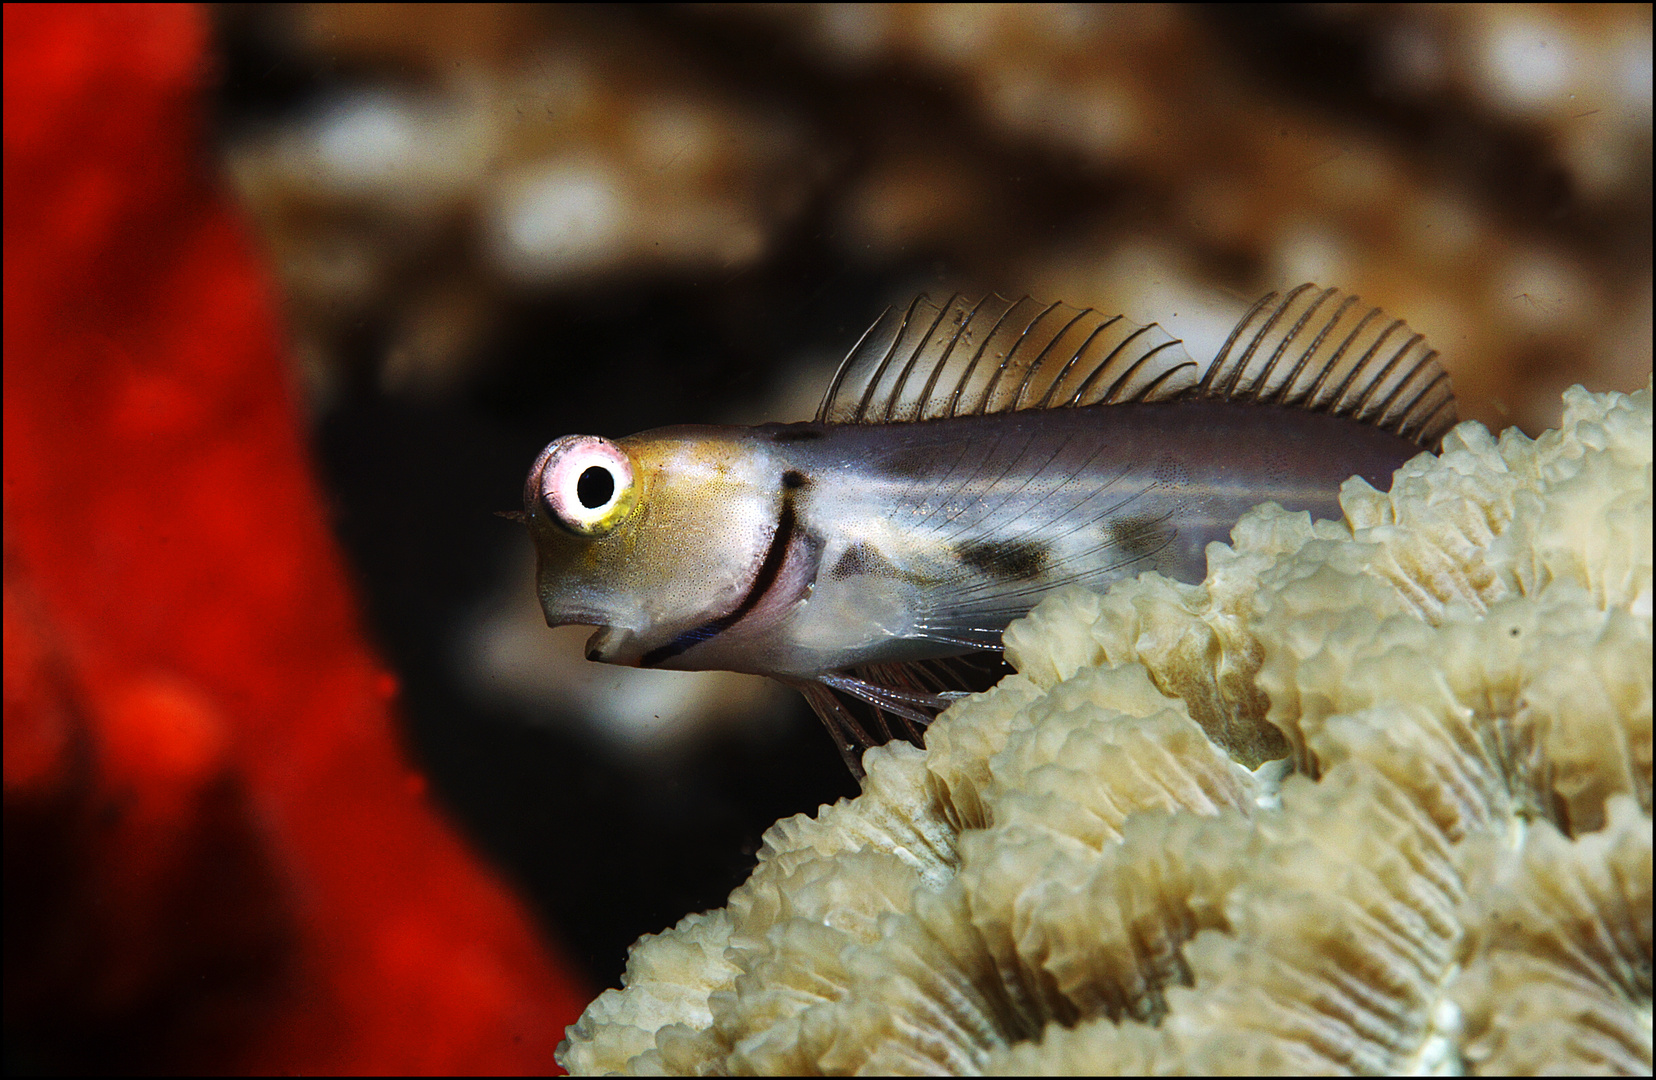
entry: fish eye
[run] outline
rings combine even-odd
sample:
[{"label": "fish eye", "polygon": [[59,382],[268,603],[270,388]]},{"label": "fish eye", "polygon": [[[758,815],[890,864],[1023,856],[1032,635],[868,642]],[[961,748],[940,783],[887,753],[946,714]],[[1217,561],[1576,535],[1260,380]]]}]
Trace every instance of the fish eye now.
[{"label": "fish eye", "polygon": [[577,499],[584,508],[597,509],[606,506],[612,497],[616,487],[613,473],[606,466],[594,465],[585,469],[581,474],[576,485]]},{"label": "fish eye", "polygon": [[633,466],[629,455],[617,444],[596,436],[568,436],[554,441],[542,453],[530,475],[525,504],[530,513],[543,512],[563,527],[582,535],[595,536],[610,532],[628,515],[636,501]]}]

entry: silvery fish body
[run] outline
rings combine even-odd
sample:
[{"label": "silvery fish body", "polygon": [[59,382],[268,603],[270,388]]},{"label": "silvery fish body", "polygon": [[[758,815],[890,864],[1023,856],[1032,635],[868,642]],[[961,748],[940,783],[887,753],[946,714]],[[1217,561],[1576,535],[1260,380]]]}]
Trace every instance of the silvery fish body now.
[{"label": "silvery fish body", "polygon": [[537,544],[539,591],[548,623],[597,625],[588,659],[647,667],[736,670],[771,675],[804,689],[855,769],[850,743],[871,741],[832,690],[919,724],[954,696],[943,658],[998,649],[1005,627],[1054,590],[1076,583],[1101,591],[1113,580],[1151,570],[1188,582],[1204,577],[1206,545],[1224,540],[1245,510],[1265,500],[1321,517],[1337,516],[1339,486],[1353,474],[1384,488],[1394,468],[1439,439],[1455,417],[1446,377],[1430,349],[1401,323],[1334,291],[1305,286],[1255,305],[1214,360],[1199,366],[1164,332],[1082,309],[999,299],[933,305],[924,298],[881,318],[846,359],[812,424],[663,428],[618,440],[568,435],[543,450],[525,486],[525,515]]}]

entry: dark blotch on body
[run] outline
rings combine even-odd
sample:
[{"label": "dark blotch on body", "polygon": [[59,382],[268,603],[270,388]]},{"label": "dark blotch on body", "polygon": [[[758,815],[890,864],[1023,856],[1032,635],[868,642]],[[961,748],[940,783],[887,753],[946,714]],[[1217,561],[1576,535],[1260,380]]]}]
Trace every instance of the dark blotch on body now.
[{"label": "dark blotch on body", "polygon": [[801,472],[794,470],[789,470],[783,473],[782,482],[784,487],[788,489],[797,489],[805,487],[808,483],[807,477]]},{"label": "dark blotch on body", "polygon": [[838,560],[829,575],[836,580],[859,575],[871,575],[892,577],[897,576],[897,568],[886,558],[876,550],[864,543],[856,543],[847,549]]},{"label": "dark blotch on body", "polygon": [[903,447],[883,457],[879,464],[889,473],[902,478],[934,483],[964,462],[969,454],[977,454],[976,460],[982,460],[985,448],[980,444],[964,441],[940,443],[925,443]]},{"label": "dark blotch on body", "polygon": [[1108,536],[1112,545],[1128,556],[1130,562],[1135,562],[1149,558],[1159,553],[1172,541],[1176,530],[1169,526],[1164,517],[1144,515],[1127,517],[1111,521],[1107,527]]},{"label": "dark blotch on body", "polygon": [[1039,541],[1009,540],[985,540],[962,545],[955,551],[963,563],[978,572],[1005,580],[1030,580],[1042,577],[1050,564],[1051,544]]}]

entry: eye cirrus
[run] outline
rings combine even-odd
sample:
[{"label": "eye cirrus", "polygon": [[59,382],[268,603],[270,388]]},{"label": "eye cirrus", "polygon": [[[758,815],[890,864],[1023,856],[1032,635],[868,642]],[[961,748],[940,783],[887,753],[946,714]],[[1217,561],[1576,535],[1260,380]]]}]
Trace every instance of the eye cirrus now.
[{"label": "eye cirrus", "polygon": [[538,471],[540,502],[545,511],[562,526],[583,535],[599,535],[612,529],[625,517],[633,502],[634,474],[632,464],[626,452],[609,440],[593,436],[569,436],[550,444]]}]

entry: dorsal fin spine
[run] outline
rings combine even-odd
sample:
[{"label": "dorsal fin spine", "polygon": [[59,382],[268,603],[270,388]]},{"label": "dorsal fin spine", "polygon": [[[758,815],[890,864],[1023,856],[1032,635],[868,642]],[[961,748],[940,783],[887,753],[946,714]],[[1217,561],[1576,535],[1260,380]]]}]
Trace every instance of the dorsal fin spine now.
[{"label": "dorsal fin spine", "polygon": [[1264,306],[1278,298],[1279,294],[1273,291],[1262,297],[1249,308],[1238,321],[1217,354],[1215,360],[1203,374],[1195,392],[1200,396],[1211,396],[1214,379],[1221,369],[1223,361],[1254,317]]},{"label": "dorsal fin spine", "polygon": [[1274,404],[1351,417],[1431,446],[1454,421],[1454,401],[1436,352],[1405,323],[1340,291],[1307,284],[1261,298],[1246,311],[1212,361],[1198,365],[1161,329],[1058,304],[1043,305],[1027,297],[1013,301],[991,294],[974,303],[956,294],[940,308],[923,295],[901,312],[889,307],[863,337],[836,373],[817,415],[823,421],[875,423],[958,417],[1029,409],[1166,401],[1192,396]]},{"label": "dorsal fin spine", "polygon": [[[1343,406],[1346,395],[1354,381],[1367,369],[1379,349],[1399,326],[1406,325],[1394,318],[1368,349],[1357,363],[1352,366],[1336,389],[1330,399],[1330,411],[1339,414],[1345,414],[1351,411]],[[1382,313],[1376,308],[1371,313]]]},{"label": "dorsal fin spine", "polygon": [[[1095,340],[1108,329],[1112,327],[1121,317],[1117,316],[1106,320],[1090,332],[1080,348],[1076,350],[1075,354],[1065,366],[1054,384],[1055,388],[1070,372],[1074,366],[1092,345]],[[1078,395],[1071,395],[1071,400],[1064,403],[1066,407],[1074,405]]]},{"label": "dorsal fin spine", "polygon": [[[895,413],[903,391],[907,386],[924,351],[926,344],[937,331],[962,298],[959,293],[954,293],[946,300],[932,320],[905,362],[892,392],[888,393],[883,415],[884,420],[889,421],[895,418]],[[926,395],[923,391],[920,399],[922,411]]]},{"label": "dorsal fin spine", "polygon": [[1069,402],[1072,407],[1078,405],[1088,390],[1103,372],[1113,358],[1121,353],[1126,346],[1149,331],[1149,325],[1138,327],[1114,348],[1094,369],[1082,382]]},{"label": "dorsal fin spine", "polygon": [[[926,298],[922,296],[912,305],[904,320],[897,339],[866,387],[855,416],[858,421],[869,420],[869,409],[874,405],[873,396],[883,377],[894,361],[902,362],[898,351],[910,327],[914,324],[919,305]],[[898,377],[898,386],[905,385],[907,376],[914,362],[912,353]],[[921,341],[933,331],[947,309],[946,306],[932,321]],[[885,407],[889,411],[892,405],[889,395]]]},{"label": "dorsal fin spine", "polygon": [[[1017,397],[1012,408],[1017,409],[1020,405],[1031,380],[1040,369],[1050,351],[1080,320],[1094,310],[1090,308],[1084,308],[1077,313],[1047,344],[1033,362],[1028,366]],[[1074,362],[1073,356],[1058,375],[1050,380],[1046,391],[1039,402],[1030,407],[1038,409],[1046,407],[1063,376]],[[1054,303],[1047,311],[1055,310],[1060,304]]]},{"label": "dorsal fin spine", "polygon": [[[937,330],[959,296],[953,295],[930,321],[919,342],[910,353],[897,377],[894,390],[885,395],[882,419],[891,420],[902,390],[907,384],[924,345]],[[870,381],[857,415],[858,421],[870,421],[874,418],[869,415],[874,390],[878,388],[880,377],[890,365],[889,359]],[[898,359],[894,348],[893,359]]]},{"label": "dorsal fin spine", "polygon": [[[1309,348],[1302,350],[1293,368],[1284,379],[1276,396],[1277,402],[1286,405],[1296,405],[1300,401],[1288,399],[1293,387],[1300,377],[1308,360],[1319,351],[1328,335],[1339,323],[1359,298],[1355,296],[1347,296],[1329,319],[1325,321]],[[1349,337],[1336,353],[1331,363],[1336,363],[1349,343]],[[1309,400],[1309,395],[1302,395],[1300,400]]]},{"label": "dorsal fin spine", "polygon": [[[1421,335],[1415,334],[1406,339],[1396,348],[1374,376],[1364,380],[1363,389],[1354,405],[1354,412],[1359,412],[1368,405],[1375,391],[1387,377],[1402,361],[1404,356],[1416,341],[1423,340]],[[1393,326],[1388,327],[1388,333],[1400,327],[1405,333],[1410,329],[1400,320],[1394,320]]]},{"label": "dorsal fin spine", "polygon": [[[945,415],[952,418],[957,415],[960,398],[988,347],[1012,310],[1018,306],[1014,303],[1001,312],[995,323],[985,335],[958,380],[950,397],[948,410]],[[997,298],[991,293],[973,309],[972,318],[991,299]],[[969,317],[966,324],[962,324],[961,333],[970,322]]]},{"label": "dorsal fin spine", "polygon": [[[1375,316],[1382,314],[1378,308],[1372,308],[1358,320],[1357,325],[1341,343],[1332,358],[1323,364],[1308,390],[1303,400],[1307,407],[1317,408],[1322,389],[1329,375],[1337,368],[1338,364],[1357,337]],[[1339,396],[1338,391],[1329,401],[1337,403]]]},{"label": "dorsal fin spine", "polygon": [[[1112,317],[1093,329],[1061,371],[1054,383],[1054,390],[1069,373],[1079,359],[1083,356],[1093,343],[1116,320]],[[1063,403],[1063,407],[1073,407],[1086,386],[1084,380],[1082,389],[1069,396],[1069,400]]]},{"label": "dorsal fin spine", "polygon": [[[1265,324],[1250,340],[1248,346],[1230,374],[1228,380],[1220,391],[1220,396],[1229,398],[1238,396],[1237,388],[1263,338],[1273,331],[1291,304],[1301,295],[1313,287],[1308,283],[1296,287],[1289,291],[1269,314]],[[1294,331],[1289,330],[1290,339]]]},{"label": "dorsal fin spine", "polygon": [[[1012,346],[1000,360],[1000,368],[995,369],[995,377],[989,380],[989,389],[984,390],[984,404],[994,399],[995,391],[1000,385],[1000,379],[1012,365],[1012,359],[1030,338],[1030,333],[1057,307],[1057,303],[1051,303],[1040,310],[1040,315],[1035,316],[1018,336],[1018,344]],[[1028,388],[1028,368],[1024,368],[1022,379],[1018,379],[1018,386],[1012,393],[1012,405],[1009,410],[1017,413],[1018,405],[1023,399],[1023,391]],[[1029,298],[1025,297],[1017,303],[1022,303]]]},{"label": "dorsal fin spine", "polygon": [[[961,334],[969,323],[971,318],[989,297],[985,297],[959,322],[944,349],[941,358],[933,364],[920,398],[922,413],[925,403],[930,401],[936,388],[936,382],[959,340]],[[915,355],[917,359],[926,341],[930,340],[930,333],[935,333],[942,320],[945,313],[954,309],[955,303],[963,298],[958,294],[954,294],[945,306],[944,310],[934,322],[931,330],[916,350]]]},{"label": "dorsal fin spine", "polygon": [[[1402,362],[1407,353],[1412,349],[1415,344],[1424,340],[1424,336],[1414,332],[1392,356],[1374,379],[1369,380],[1354,409],[1360,413],[1369,403],[1375,391]],[[1418,361],[1414,368],[1410,369],[1407,378],[1399,382],[1387,396],[1376,407],[1376,414],[1382,416],[1399,391],[1414,374],[1420,366]]]},{"label": "dorsal fin spine", "polygon": [[[1059,304],[1053,303],[1044,308],[1024,329],[1019,335],[1017,344],[1006,352],[984,392],[982,401],[986,404],[992,400],[995,391],[1018,349],[1028,339],[1030,334]],[[1018,403],[1021,399],[1023,387],[1027,383],[1027,379],[1021,384],[1014,398],[1012,408],[1015,412]],[[1030,298],[1026,297],[1012,305],[1016,308]],[[1044,348],[1041,355],[1045,354]]]},{"label": "dorsal fin spine", "polygon": [[[1397,386],[1383,404],[1383,408],[1380,415],[1383,419],[1391,415],[1396,406],[1399,395],[1413,383],[1428,363],[1436,359],[1436,352],[1428,348],[1427,353],[1410,371],[1407,378],[1399,381]],[[1407,419],[1409,411],[1405,410],[1399,419],[1399,423]],[[1427,383],[1428,388],[1433,384]],[[1418,397],[1413,400],[1419,401]]]},{"label": "dorsal fin spine", "polygon": [[[903,363],[903,368],[898,374],[896,386],[898,391],[906,385],[919,350],[918,345],[904,362],[896,350],[903,344],[903,338],[915,320],[920,303],[929,299],[923,293],[911,307],[909,315],[905,318],[901,336],[894,342],[890,353],[870,380],[855,417],[860,421],[869,419],[869,410],[873,403],[873,395],[885,373],[894,361]],[[935,329],[950,307],[947,303],[932,319],[920,341],[924,342]],[[884,409],[888,419],[897,395],[888,394]]]},{"label": "dorsal fin spine", "polygon": [[[1148,350],[1137,360],[1112,384],[1101,399],[1101,403],[1114,403],[1117,394],[1139,370],[1161,351],[1181,344],[1176,338],[1155,346]],[[1179,365],[1165,371],[1150,382],[1143,392],[1147,393],[1186,365]]]},{"label": "dorsal fin spine", "polygon": [[[1400,434],[1419,442],[1419,434],[1434,427],[1437,419],[1446,409],[1453,410],[1454,402],[1452,393],[1442,401],[1426,416],[1413,426],[1413,434],[1409,431],[1410,425],[1405,424],[1400,429]],[[1438,385],[1448,381],[1448,373],[1440,369],[1432,380],[1415,400],[1422,400]]]},{"label": "dorsal fin spine", "polygon": [[[1099,398],[1099,403],[1111,403],[1120,389],[1145,362],[1161,350],[1165,346],[1154,346],[1130,365],[1126,371],[1106,388]],[[1117,354],[1141,334],[1148,333],[1148,326],[1136,332],[1118,346],[1114,353]]]},{"label": "dorsal fin spine", "polygon": [[[1326,288],[1310,305],[1284,337],[1253,382],[1249,392],[1263,401],[1270,400],[1261,393],[1270,387],[1271,374],[1313,317],[1336,290]],[[1309,347],[1301,351],[1300,356],[1311,355],[1319,345],[1323,336],[1320,332],[1313,339]]]},{"label": "dorsal fin spine", "polygon": [[1426,365],[1432,362],[1438,354],[1428,345],[1424,345],[1424,335],[1417,332],[1406,345],[1399,358],[1418,343],[1424,346],[1424,355],[1419,358],[1403,377],[1398,379],[1392,389],[1374,410],[1377,423],[1383,423],[1390,414],[1396,400]]},{"label": "dorsal fin spine", "polygon": [[[902,391],[906,386],[926,342],[936,330],[949,310],[953,308],[955,301],[960,298],[955,294],[950,297],[932,320],[920,342],[910,354],[898,376],[894,389],[887,396],[883,417],[887,421],[891,420]],[[883,368],[870,383],[868,393],[871,393],[878,381],[878,375],[883,374]],[[860,410],[857,418],[861,420],[866,419],[866,404]],[[925,294],[916,299],[915,305],[930,300]]]},{"label": "dorsal fin spine", "polygon": [[[1141,391],[1141,395],[1147,397],[1164,382],[1171,378],[1186,367],[1196,367],[1194,361],[1187,362],[1165,370],[1149,382]],[[1158,352],[1165,348],[1174,347],[1182,343],[1177,338],[1163,345],[1158,346],[1153,351]]]},{"label": "dorsal fin spine", "polygon": [[[1048,308],[1031,320],[1026,320],[1023,329],[1017,332],[1016,339],[999,357],[985,387],[976,396],[976,400],[968,409],[969,415],[986,412],[993,399],[994,393],[1017,351],[1028,338],[1029,333],[1040,320]],[[1026,296],[1011,303],[999,317],[995,325],[985,338],[961,382],[964,387],[983,356],[1014,312],[1037,304],[1034,300]]]},{"label": "dorsal fin spine", "polygon": [[[831,381],[818,410],[817,419],[821,421],[827,418],[829,406],[839,391],[850,365],[842,362]],[[860,337],[848,356],[854,356],[895,309],[889,305],[881,315]],[[910,313],[923,298],[923,295],[911,302],[909,309]],[[901,325],[891,347],[893,350],[901,335]]]},{"label": "dorsal fin spine", "polygon": [[[982,338],[957,380],[949,396],[948,406],[944,413],[944,417],[956,417],[960,398],[971,378],[988,345],[1003,324],[1010,307],[998,315],[994,324]],[[960,333],[964,333],[967,326],[982,308],[992,299],[997,298],[992,292],[977,305],[961,328]]]},{"label": "dorsal fin spine", "polygon": [[[1033,407],[1038,408],[1051,407],[1052,400],[1066,377],[1099,334],[1115,322],[1118,317],[1112,317],[1106,319],[1091,331],[1052,380],[1041,400]],[[1065,326],[1065,333],[1087,315],[1092,313],[1094,309],[1086,308]],[[1055,338],[1048,348],[1059,339]]]},{"label": "dorsal fin spine", "polygon": [[1280,316],[1283,305],[1290,301],[1279,294],[1274,293],[1265,299],[1278,301],[1275,307],[1267,311],[1263,303],[1244,317],[1244,323],[1251,323],[1256,314],[1263,314],[1263,325],[1249,335],[1238,357],[1230,358],[1228,352],[1220,354],[1224,359],[1232,359],[1232,367],[1228,372],[1220,366],[1222,362],[1216,362],[1208,374],[1211,395],[1221,397],[1230,397],[1234,390],[1234,385],[1249,362],[1261,339],[1273,329],[1276,321]]},{"label": "dorsal fin spine", "polygon": [[865,416],[875,389],[903,340],[904,334],[910,324],[917,309],[927,298],[922,294],[914,299],[904,314],[891,343],[873,375],[868,381],[853,417],[854,420],[862,420]]},{"label": "dorsal fin spine", "polygon": [[[822,419],[828,419],[828,406],[840,393],[840,387],[850,366],[841,363],[833,378],[833,383],[828,384],[828,392],[823,397],[823,401],[816,411],[816,415]],[[917,296],[898,322],[898,329],[891,338],[891,345],[886,346],[886,357],[878,362],[882,370],[891,357],[891,353],[898,348],[899,341],[903,341],[903,329],[916,305],[922,298]],[[864,335],[859,338],[850,354],[855,357],[869,338],[896,308],[886,308]],[[864,402],[868,392],[864,387]],[[857,407],[861,410],[861,400]]]}]

